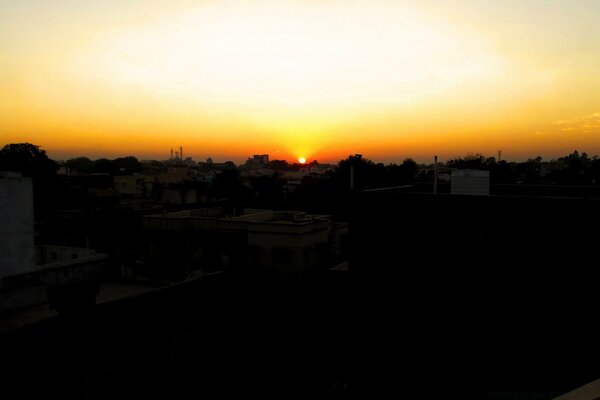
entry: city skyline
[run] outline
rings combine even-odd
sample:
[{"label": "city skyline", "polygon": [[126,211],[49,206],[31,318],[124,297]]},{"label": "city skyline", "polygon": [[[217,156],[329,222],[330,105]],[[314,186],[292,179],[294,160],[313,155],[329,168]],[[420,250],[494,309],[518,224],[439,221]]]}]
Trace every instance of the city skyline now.
[{"label": "city skyline", "polygon": [[273,159],[336,162],[356,152],[381,163],[400,162],[407,157],[426,163],[436,155],[445,160],[474,152],[494,157],[502,149],[504,159],[518,161],[539,155],[548,160],[576,151],[600,154],[600,77],[596,72],[600,65],[599,28],[595,21],[600,5],[584,1],[457,1],[450,6],[441,1],[366,2],[259,1],[179,2],[175,6],[163,0],[135,1],[64,1],[58,4],[27,0],[3,2],[0,6],[2,69],[0,76],[0,137],[4,143],[30,142],[41,146],[52,159],[66,159],[79,156],[114,158],[133,154],[140,159],[166,159],[170,149],[183,145],[189,157],[240,162],[252,154],[270,154]]},{"label": "city skyline", "polygon": [[[398,164],[411,160],[421,165],[432,165],[436,161],[440,165],[459,160],[477,159],[486,160],[492,159],[496,162],[503,161],[510,163],[521,163],[542,158],[538,161],[549,162],[557,161],[574,155],[586,157],[590,160],[594,160],[600,156],[599,154],[593,154],[575,149],[551,158],[545,158],[541,156],[532,154],[521,158],[515,159],[508,156],[501,150],[495,153],[486,154],[478,153],[468,153],[446,158],[435,155],[429,158],[416,158],[409,155],[402,156],[398,155],[385,161],[378,159],[373,159],[361,153],[348,154],[337,160],[329,161],[320,160],[301,157],[297,159],[287,159],[274,157],[269,154],[249,154],[232,159],[208,156],[197,157],[186,152],[182,159],[179,151],[174,147],[164,154],[159,154],[156,158],[148,157],[144,158],[134,153],[119,153],[115,155],[107,155],[91,156],[87,154],[79,154],[62,158],[53,157],[46,149],[38,145],[24,142],[19,144],[31,145],[46,153],[50,159],[61,163],[80,158],[87,158],[92,161],[96,160],[107,159],[111,160],[129,157],[134,157],[141,162],[162,162],[177,161],[182,162],[187,160],[197,163],[215,163],[220,164],[231,162],[238,166],[243,166],[257,157],[267,157],[269,161],[284,161],[290,164],[307,165],[314,163],[325,165],[335,165],[356,156],[375,163],[380,163],[389,165]],[[4,145],[9,147],[11,144]]]}]

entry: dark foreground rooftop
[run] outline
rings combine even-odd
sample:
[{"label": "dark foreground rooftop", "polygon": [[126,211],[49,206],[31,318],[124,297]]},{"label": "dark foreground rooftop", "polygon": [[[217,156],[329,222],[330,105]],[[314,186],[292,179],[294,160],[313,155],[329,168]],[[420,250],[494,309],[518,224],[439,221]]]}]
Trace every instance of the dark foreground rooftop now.
[{"label": "dark foreground rooftop", "polygon": [[336,301],[314,284],[302,287],[294,283],[276,282],[236,282],[217,275],[143,293],[139,295],[98,304],[94,312],[86,315],[55,316],[2,334],[0,343],[4,365],[10,367],[5,374],[6,390],[14,389],[25,398],[45,397],[106,399],[147,397],[182,398],[189,395],[198,398],[316,398],[330,391],[341,392],[347,381],[346,360],[347,354],[339,350],[345,346],[347,329],[342,329],[343,312]]}]

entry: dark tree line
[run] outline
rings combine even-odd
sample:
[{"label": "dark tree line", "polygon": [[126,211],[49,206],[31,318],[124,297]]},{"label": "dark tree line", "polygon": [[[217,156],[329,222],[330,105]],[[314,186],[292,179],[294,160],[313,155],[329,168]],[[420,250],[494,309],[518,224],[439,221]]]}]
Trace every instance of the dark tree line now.
[{"label": "dark tree line", "polygon": [[0,151],[0,171],[16,171],[20,172],[25,176],[32,177],[38,179],[50,178],[55,176],[59,167],[58,163],[48,157],[45,150],[41,150],[38,146],[28,143],[7,144]]},{"label": "dark tree line", "polygon": [[470,154],[462,158],[449,159],[445,166],[452,168],[485,170],[490,171],[490,177],[491,183],[524,184],[551,184],[574,185],[595,185],[600,184],[600,160],[597,156],[589,157],[585,152],[580,153],[576,150],[568,155],[545,162],[541,156],[529,159],[523,162],[508,162],[504,160],[498,162],[494,157],[486,157],[480,154]]},{"label": "dark tree line", "polygon": [[[282,177],[285,172],[299,169],[298,164],[289,164],[283,160],[271,160],[265,168],[273,170],[272,175],[243,179],[239,168],[232,162],[225,163],[216,173],[214,180],[207,182],[188,183],[196,186],[200,193],[214,199],[230,199],[235,202],[252,207],[277,208],[288,207],[319,211],[337,211],[350,191],[352,175],[355,190],[382,188],[431,182],[433,178],[432,165],[419,165],[409,157],[399,164],[376,163],[357,154],[339,161],[337,167],[327,173],[306,175],[299,186],[291,188]],[[493,157],[487,157],[481,154],[469,154],[440,163],[440,168],[474,169],[490,171],[491,184],[594,185],[600,185],[600,159],[596,156],[590,157],[586,153],[575,152],[547,162],[538,156],[523,162],[498,161]],[[0,151],[0,170],[17,171],[33,178],[37,214],[42,215],[53,203],[65,182],[57,178],[58,163],[48,157],[45,151],[29,142],[5,145]],[[155,172],[165,167],[160,165],[144,166],[132,155],[111,160],[104,158],[93,160],[86,157],[76,157],[64,162],[64,166],[74,172],[82,174],[107,174],[111,176],[151,171]]]},{"label": "dark tree line", "polygon": [[65,166],[74,172],[87,174],[96,173],[106,173],[113,175],[136,173],[142,172],[143,169],[141,164],[135,156],[128,156],[111,160],[105,158],[101,158],[93,161],[86,157],[78,157],[70,159],[65,162]]}]

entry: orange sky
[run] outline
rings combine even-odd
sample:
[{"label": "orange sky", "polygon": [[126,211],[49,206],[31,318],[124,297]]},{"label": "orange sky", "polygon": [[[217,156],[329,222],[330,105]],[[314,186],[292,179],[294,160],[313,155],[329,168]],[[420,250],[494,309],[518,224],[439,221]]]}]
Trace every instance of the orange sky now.
[{"label": "orange sky", "polygon": [[164,159],[182,144],[187,156],[241,162],[250,155],[268,153],[273,158],[336,161],[356,152],[383,163],[409,157],[428,162],[436,153],[442,160],[470,152],[494,155],[502,149],[503,158],[517,160],[540,155],[548,159],[578,150],[600,155],[600,23],[600,3],[582,0],[511,0],[413,1],[313,1],[257,0],[253,1],[75,0],[4,0],[0,5],[0,144],[26,141],[43,146],[55,160],[84,155],[92,158],[134,155],[141,159]]}]

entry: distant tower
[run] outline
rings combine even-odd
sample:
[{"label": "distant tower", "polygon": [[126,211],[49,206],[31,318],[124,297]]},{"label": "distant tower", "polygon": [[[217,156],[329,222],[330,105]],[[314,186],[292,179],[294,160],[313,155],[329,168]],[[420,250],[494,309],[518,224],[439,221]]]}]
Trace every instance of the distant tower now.
[{"label": "distant tower", "polygon": [[179,155],[180,153],[180,159],[183,160],[183,150],[182,146],[180,146],[180,150]]},{"label": "distant tower", "polygon": [[498,152],[498,162],[502,161],[501,160],[501,156],[502,152],[500,149]]},{"label": "distant tower", "polygon": [[171,148],[170,154],[171,153],[170,159],[173,159],[173,149]]}]

